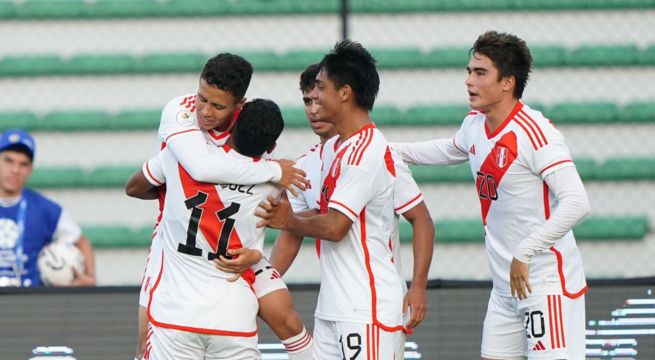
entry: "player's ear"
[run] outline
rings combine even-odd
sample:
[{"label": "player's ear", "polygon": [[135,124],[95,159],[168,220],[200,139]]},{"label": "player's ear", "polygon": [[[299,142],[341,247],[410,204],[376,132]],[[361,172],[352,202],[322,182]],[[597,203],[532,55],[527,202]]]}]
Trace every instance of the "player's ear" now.
[{"label": "player's ear", "polygon": [[247,100],[247,99],[244,95],[244,97],[240,99],[237,103],[236,107],[240,109],[242,109],[245,104]]},{"label": "player's ear", "polygon": [[347,85],[343,85],[338,91],[340,98],[342,102],[347,102],[352,96],[353,95],[351,86],[346,84]]},{"label": "player's ear", "polygon": [[503,91],[512,91],[513,93],[513,90],[516,84],[516,80],[515,76],[506,76],[502,78],[501,79],[502,87]]}]

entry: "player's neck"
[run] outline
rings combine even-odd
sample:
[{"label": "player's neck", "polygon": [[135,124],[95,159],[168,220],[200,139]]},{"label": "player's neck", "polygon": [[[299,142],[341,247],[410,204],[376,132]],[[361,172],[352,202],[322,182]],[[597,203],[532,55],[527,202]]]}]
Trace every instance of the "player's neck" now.
[{"label": "player's neck", "polygon": [[372,123],[372,121],[369,112],[362,109],[358,108],[356,111],[350,112],[346,112],[344,116],[341,116],[335,124],[335,128],[340,136],[341,140],[347,139],[354,134],[360,130],[365,126]]},{"label": "player's neck", "polygon": [[507,118],[512,112],[519,100],[512,97],[507,99],[502,100],[485,110],[486,118],[486,125],[488,130],[492,133],[502,125]]}]

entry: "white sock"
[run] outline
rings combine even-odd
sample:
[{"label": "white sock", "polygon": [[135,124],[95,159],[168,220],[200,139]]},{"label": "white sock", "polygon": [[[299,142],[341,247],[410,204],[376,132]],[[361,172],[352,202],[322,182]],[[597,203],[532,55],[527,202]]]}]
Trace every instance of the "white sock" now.
[{"label": "white sock", "polygon": [[305,330],[307,329],[303,327],[302,331],[297,335],[285,340],[282,340],[282,344],[284,345],[287,352],[290,360],[313,360],[312,354],[313,350],[313,340],[310,334]]}]

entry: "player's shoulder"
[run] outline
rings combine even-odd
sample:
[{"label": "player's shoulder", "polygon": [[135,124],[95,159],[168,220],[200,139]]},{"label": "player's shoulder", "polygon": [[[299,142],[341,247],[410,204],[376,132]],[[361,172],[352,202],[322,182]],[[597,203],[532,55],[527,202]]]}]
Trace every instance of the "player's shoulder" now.
[{"label": "player's shoulder", "polygon": [[164,107],[164,111],[175,111],[176,113],[180,111],[186,111],[190,113],[195,113],[196,107],[195,109],[196,99],[196,94],[190,93],[192,94],[185,94],[177,96],[172,99],[168,101]]},{"label": "player's shoulder", "polygon": [[486,118],[486,114],[484,111],[472,109],[467,113],[465,114],[464,118],[464,122],[477,122],[481,121],[484,122]]},{"label": "player's shoulder", "polygon": [[366,127],[361,130],[351,138],[351,144],[347,152],[342,160],[346,161],[346,164],[350,166],[373,166],[379,162],[384,160],[389,150],[389,145],[385,137],[381,131],[372,125],[371,127]]},{"label": "player's shoulder", "polygon": [[317,143],[311,147],[306,152],[299,156],[295,159],[297,164],[300,165],[304,163],[310,159],[318,156],[320,159],[320,154],[322,150],[322,145],[321,143]]},{"label": "player's shoulder", "polygon": [[558,141],[563,139],[563,135],[545,115],[540,111],[532,108],[524,104],[516,113],[513,120],[517,125],[517,135],[526,137],[536,143],[538,148],[553,141]]}]

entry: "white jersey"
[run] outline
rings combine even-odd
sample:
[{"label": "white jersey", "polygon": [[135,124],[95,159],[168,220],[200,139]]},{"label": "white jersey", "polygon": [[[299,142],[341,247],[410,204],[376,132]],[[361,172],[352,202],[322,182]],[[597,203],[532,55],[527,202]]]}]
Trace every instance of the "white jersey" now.
[{"label": "white jersey", "polygon": [[345,237],[339,242],[321,240],[320,250],[321,284],[315,317],[324,320],[374,324],[387,331],[402,330],[402,307],[403,295],[402,280],[394,264],[389,242],[393,228],[393,188],[395,180],[395,170],[392,157],[386,140],[380,131],[371,124],[366,126],[338,145],[338,136],[327,141],[324,146],[323,156],[324,166],[320,205],[320,213],[327,213],[328,207],[337,210],[348,217],[353,223]]},{"label": "white jersey", "polygon": [[[500,127],[490,134],[486,126],[486,116],[483,112],[471,111],[465,119],[454,138],[415,144],[397,144],[393,147],[408,161],[416,163],[453,164],[469,160],[480,200],[487,252],[494,285],[494,291],[503,296],[511,296],[509,280],[510,264],[521,242],[549,219],[551,213],[559,204],[543,179],[556,170],[574,166],[571,155],[562,135],[541,113],[518,102],[516,106]],[[561,294],[574,298],[585,292],[586,286],[581,257],[570,229],[556,244],[532,257],[530,261],[530,282],[534,295]]]},{"label": "white jersey", "polygon": [[305,191],[300,191],[297,197],[287,191],[288,198],[294,212],[298,212],[311,209],[317,209],[319,205],[321,182],[321,172],[323,164],[322,158],[323,150],[323,144],[320,143],[315,145],[306,153],[299,157],[296,161],[295,167],[303,170],[306,174],[306,178],[309,182]]},{"label": "white jersey", "polygon": [[400,253],[400,216],[415,207],[423,201],[423,195],[412,175],[411,171],[407,164],[393,151],[392,152],[396,174],[396,181],[394,185],[394,193],[393,197],[395,214],[394,219],[392,235],[388,245],[392,251],[393,256],[393,260],[398,272],[401,276],[403,289],[403,293],[407,293],[407,286],[402,275],[402,259]]},{"label": "white jersey", "polygon": [[281,169],[276,162],[268,161],[253,163],[231,161],[221,152],[208,152],[206,144],[220,145],[224,144],[239,114],[236,114],[226,132],[210,131],[204,131],[198,125],[195,105],[196,95],[191,94],[176,97],[163,108],[158,135],[163,145],[169,148],[173,155],[184,167],[194,179],[202,182],[215,183],[230,182],[244,184],[257,184],[269,181],[278,181],[281,177]]},{"label": "white jersey", "polygon": [[[216,185],[194,181],[166,147],[160,154],[159,163],[167,185],[166,197],[162,220],[157,230],[162,251],[161,269],[152,290],[148,311],[151,322],[157,326],[204,333],[243,336],[254,336],[256,329],[257,300],[250,287],[256,275],[249,269],[238,281],[245,290],[238,296],[222,296],[220,291],[232,274],[219,271],[210,260],[229,249],[245,247],[262,251],[264,239],[264,228],[256,228],[257,219],[254,215],[257,205],[269,195],[279,195],[279,190],[274,184],[242,185],[224,183]],[[225,146],[220,148],[210,147],[212,152],[221,152],[233,161],[251,163],[259,160],[243,156]],[[153,168],[157,162],[148,162]],[[151,173],[159,173],[155,168]]]}]

